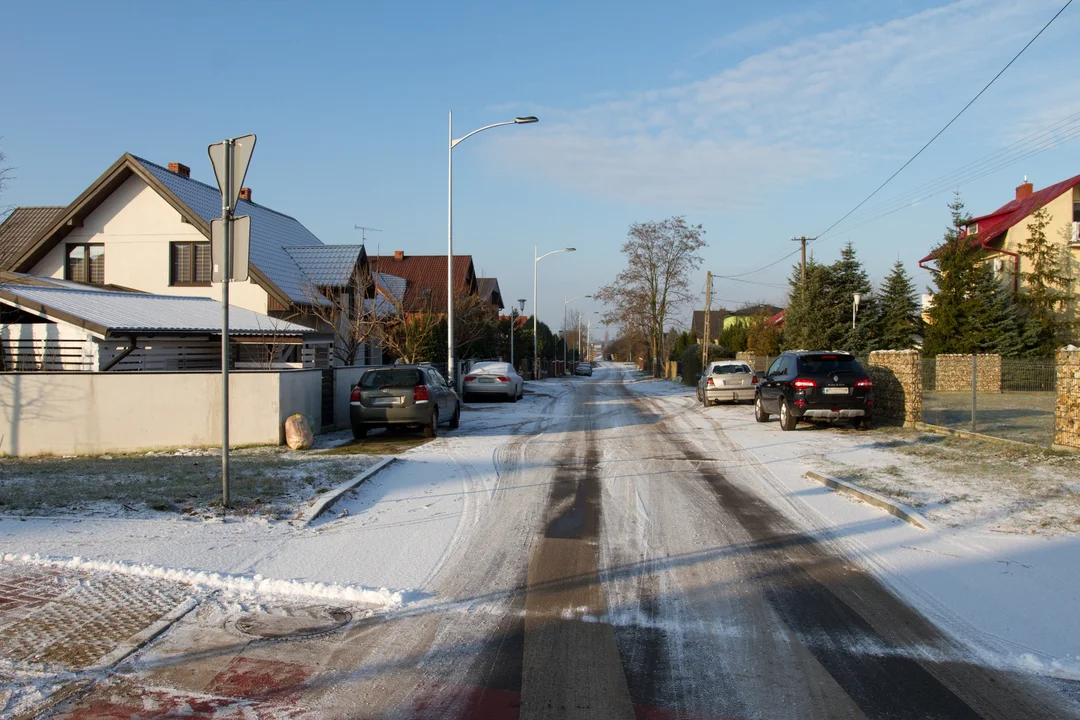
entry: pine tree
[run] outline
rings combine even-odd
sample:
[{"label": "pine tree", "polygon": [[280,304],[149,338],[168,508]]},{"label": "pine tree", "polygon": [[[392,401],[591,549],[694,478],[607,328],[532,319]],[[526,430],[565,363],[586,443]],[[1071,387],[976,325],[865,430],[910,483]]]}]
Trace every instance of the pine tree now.
[{"label": "pine tree", "polygon": [[1017,249],[1022,259],[1027,260],[1027,269],[1019,274],[1025,285],[1020,301],[1024,312],[1024,344],[1031,355],[1052,357],[1058,348],[1067,343],[1071,331],[1070,323],[1064,320],[1060,314],[1065,312],[1073,299],[1070,294],[1070,278],[1064,271],[1060,247],[1048,241],[1046,232],[1050,218],[1045,207],[1040,206],[1030,215],[1031,221],[1028,225],[1029,239]]},{"label": "pine tree", "polygon": [[[819,347],[826,349],[843,349],[859,355],[865,355],[875,348],[874,330],[877,323],[878,307],[868,275],[856,254],[853,244],[849,242],[842,250],[840,258],[827,268],[827,295],[829,307],[829,325],[824,344]],[[855,293],[861,295],[856,325],[852,328],[852,313]]]},{"label": "pine tree", "polygon": [[984,260],[981,249],[971,237],[961,237],[960,231],[970,220],[963,211],[964,206],[957,194],[950,206],[952,223],[946,230],[943,242],[934,252],[938,267],[934,280],[936,288],[925,335],[924,348],[926,354],[931,356],[943,353],[971,353],[988,352],[1015,356],[1023,348],[1020,315],[1009,293],[994,276],[993,270]]},{"label": "pine tree", "polygon": [[922,324],[919,302],[916,295],[915,287],[902,262],[898,260],[884,282],[881,290],[878,346],[883,349],[899,350],[913,348]]},{"label": "pine tree", "polygon": [[789,282],[792,287],[785,316],[782,343],[784,349],[827,349],[828,333],[832,313],[828,297],[827,268],[810,257],[806,266],[805,280],[803,280],[800,266],[796,264]]}]

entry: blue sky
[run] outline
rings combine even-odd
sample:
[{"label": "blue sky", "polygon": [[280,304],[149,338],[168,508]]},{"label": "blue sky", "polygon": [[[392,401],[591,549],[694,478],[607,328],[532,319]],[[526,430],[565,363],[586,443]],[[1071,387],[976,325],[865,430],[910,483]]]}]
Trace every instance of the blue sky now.
[{"label": "blue sky", "polygon": [[[976,93],[1063,4],[1063,0],[860,1],[741,3],[715,2],[375,3],[223,2],[37,2],[6,3],[7,34],[0,48],[4,93],[0,146],[16,168],[4,204],[67,204],[125,150],[160,163],[184,161],[200,179],[213,183],[205,146],[228,136],[256,132],[260,138],[248,177],[257,201],[295,216],[327,243],[360,242],[356,224],[383,229],[367,238],[372,252],[445,253],[447,112],[453,109],[455,136],[517,115],[536,114],[540,124],[496,129],[470,139],[455,150],[455,252],[473,254],[481,274],[498,276],[506,298],[532,297],[532,252],[572,245],[579,251],[540,262],[540,318],[558,327],[564,297],[586,294],[613,278],[623,263],[619,251],[629,224],[679,214],[705,226],[710,247],[696,287],[703,286],[705,268],[724,275],[754,270],[795,249],[791,236],[822,232],[887,177]],[[1036,44],[928,151],[866,207],[871,209],[1080,111],[1079,5],[1069,8]],[[828,261],[852,240],[876,281],[900,258],[923,286],[929,279],[915,264],[942,235],[948,190],[841,227],[811,246],[816,257]],[[1026,174],[1038,188],[1080,173],[1075,140],[958,186],[970,211],[983,214],[1008,201]],[[728,306],[759,300],[782,303],[791,260],[763,272],[717,283],[716,297]],[[581,300],[573,306],[588,313],[602,308]]]}]

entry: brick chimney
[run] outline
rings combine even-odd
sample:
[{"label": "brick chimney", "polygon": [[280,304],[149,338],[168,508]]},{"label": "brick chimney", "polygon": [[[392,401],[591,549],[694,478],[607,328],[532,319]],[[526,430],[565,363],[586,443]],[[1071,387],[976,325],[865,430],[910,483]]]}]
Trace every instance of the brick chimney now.
[{"label": "brick chimney", "polygon": [[1021,200],[1033,195],[1033,184],[1027,181],[1026,175],[1022,184],[1016,187],[1016,200]]},{"label": "brick chimney", "polygon": [[182,163],[174,162],[170,162],[167,167],[169,171],[184,178],[190,178],[190,168]]},{"label": "brick chimney", "polygon": [[252,191],[250,187],[241,187],[239,195],[239,199],[244,200],[248,202],[253,202],[252,197]]},{"label": "brick chimney", "polygon": [[394,261],[400,261],[404,260],[404,250],[394,250]]}]

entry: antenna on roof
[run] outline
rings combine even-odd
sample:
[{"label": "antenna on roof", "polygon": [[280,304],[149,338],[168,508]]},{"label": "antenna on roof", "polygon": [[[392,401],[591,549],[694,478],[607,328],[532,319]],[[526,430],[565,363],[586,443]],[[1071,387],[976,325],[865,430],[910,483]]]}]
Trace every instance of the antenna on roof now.
[{"label": "antenna on roof", "polygon": [[362,231],[362,246],[366,245],[366,232],[369,231],[377,232],[381,232],[381,230],[376,228],[360,226],[361,225],[354,225],[354,229],[358,229]]}]

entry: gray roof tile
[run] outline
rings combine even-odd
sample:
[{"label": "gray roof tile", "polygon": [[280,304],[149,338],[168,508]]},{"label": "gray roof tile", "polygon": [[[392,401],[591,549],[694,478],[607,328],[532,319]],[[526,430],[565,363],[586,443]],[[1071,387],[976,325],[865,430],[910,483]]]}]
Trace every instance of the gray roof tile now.
[{"label": "gray roof tile", "polygon": [[310,245],[295,247],[285,247],[286,251],[310,281],[319,287],[345,287],[349,282],[354,268],[364,249],[362,245]]},{"label": "gray roof tile", "polygon": [[[223,308],[219,301],[202,297],[185,297],[95,290],[3,284],[0,290],[58,313],[62,313],[105,328],[112,334],[145,333],[169,334],[193,333],[220,334]],[[234,306],[230,308],[230,333],[240,335],[295,335],[316,334],[314,329]]]},{"label": "gray roof tile", "polygon": [[[301,246],[323,246],[322,242],[296,219],[265,207],[240,199],[235,215],[247,215],[251,217],[250,262],[295,303],[311,303],[305,288],[302,271],[285,248]],[[170,172],[165,168],[136,156],[137,161],[207,223],[221,216],[221,196],[219,188]]]}]

